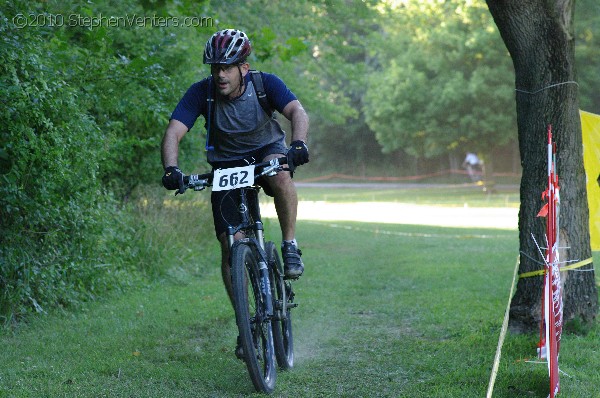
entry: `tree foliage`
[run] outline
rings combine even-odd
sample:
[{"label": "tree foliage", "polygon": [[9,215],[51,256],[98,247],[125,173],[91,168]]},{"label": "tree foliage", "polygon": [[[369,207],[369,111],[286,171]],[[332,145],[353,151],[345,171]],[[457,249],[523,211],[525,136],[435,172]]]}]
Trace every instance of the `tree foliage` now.
[{"label": "tree foliage", "polygon": [[19,30],[6,21],[7,17],[3,12],[1,53],[2,59],[2,130],[1,143],[6,155],[6,163],[0,179],[0,218],[2,226],[0,240],[0,292],[1,316],[11,318],[20,315],[31,308],[41,312],[46,305],[64,304],[65,297],[74,297],[64,291],[74,290],[82,294],[93,295],[98,284],[113,283],[109,275],[100,276],[102,267],[111,248],[109,242],[102,242],[106,220],[101,217],[109,214],[115,203],[104,193],[99,177],[99,162],[108,155],[103,140],[102,132],[91,116],[80,110],[79,88],[70,84],[62,71],[69,68],[71,56],[61,55],[61,41],[52,38],[48,32],[34,32],[24,29]]},{"label": "tree foliage", "polygon": [[363,163],[367,158],[365,149],[373,149],[370,155],[380,154],[379,146],[376,142],[373,134],[365,122],[362,103],[367,84],[367,51],[372,33],[376,30],[378,15],[374,8],[378,2],[373,0],[360,2],[345,0],[328,0],[275,3],[264,0],[245,1],[239,12],[231,12],[232,3],[215,4],[217,16],[227,13],[228,19],[219,28],[239,27],[248,33],[253,43],[255,55],[251,60],[251,67],[280,74],[311,115],[310,149],[314,156],[312,164],[331,165],[331,157],[343,152],[346,156],[344,164],[355,164],[355,160]]},{"label": "tree foliage", "polygon": [[365,102],[367,121],[385,152],[393,151],[401,148],[414,157],[436,157],[458,148],[487,153],[491,147],[505,144],[514,137],[515,127],[514,113],[504,111],[511,108],[513,97],[512,78],[509,56],[503,47],[486,7],[478,2],[467,6],[464,1],[406,2],[400,9],[387,9],[383,13],[386,23],[382,25],[380,45],[373,48],[376,67],[369,75],[369,81]]}]

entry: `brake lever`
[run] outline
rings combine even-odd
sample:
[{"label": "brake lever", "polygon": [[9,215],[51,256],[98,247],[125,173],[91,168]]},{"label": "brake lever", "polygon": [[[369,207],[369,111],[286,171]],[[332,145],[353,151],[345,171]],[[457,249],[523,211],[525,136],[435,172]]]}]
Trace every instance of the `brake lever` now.
[{"label": "brake lever", "polygon": [[287,163],[288,167],[285,169],[283,170],[291,172],[290,173],[290,177],[293,178],[296,167],[294,164],[294,163],[290,156],[289,151],[287,155],[286,154],[287,159]]}]

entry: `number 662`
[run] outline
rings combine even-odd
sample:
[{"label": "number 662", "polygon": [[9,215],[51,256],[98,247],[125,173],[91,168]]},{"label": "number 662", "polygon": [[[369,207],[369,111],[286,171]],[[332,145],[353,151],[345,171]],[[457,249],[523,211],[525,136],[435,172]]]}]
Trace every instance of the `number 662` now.
[{"label": "number 662", "polygon": [[239,172],[234,172],[230,174],[225,174],[221,176],[218,183],[220,187],[224,188],[228,186],[234,187],[240,184],[244,184],[247,182],[248,172],[244,171]]}]

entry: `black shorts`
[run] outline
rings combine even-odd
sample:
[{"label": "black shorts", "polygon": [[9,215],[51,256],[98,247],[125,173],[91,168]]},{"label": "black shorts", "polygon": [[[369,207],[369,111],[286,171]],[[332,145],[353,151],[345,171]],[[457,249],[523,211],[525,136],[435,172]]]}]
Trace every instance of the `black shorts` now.
[{"label": "black shorts", "polygon": [[[217,239],[221,234],[226,233],[229,226],[238,226],[241,222],[241,218],[238,210],[239,206],[239,195],[238,190],[233,190],[229,191],[213,191],[211,195],[211,200],[215,231]],[[283,154],[287,153],[287,148],[278,141],[250,154],[243,159],[224,162],[216,162],[212,165],[214,169],[219,168],[241,167],[253,163],[262,162],[267,156],[275,154]],[[272,194],[267,186],[257,181],[264,189],[266,194],[272,197]]]}]

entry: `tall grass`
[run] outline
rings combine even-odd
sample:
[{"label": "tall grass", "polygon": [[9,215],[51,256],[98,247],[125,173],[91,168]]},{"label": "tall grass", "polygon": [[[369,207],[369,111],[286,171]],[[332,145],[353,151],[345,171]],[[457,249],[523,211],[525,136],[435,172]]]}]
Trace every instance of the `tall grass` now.
[{"label": "tall grass", "polygon": [[[55,226],[56,230],[41,233],[39,238],[32,232],[13,236],[4,240],[0,252],[0,327],[18,327],[19,322],[26,322],[36,316],[44,316],[55,311],[72,311],[83,308],[87,302],[102,299],[112,294],[138,288],[164,278],[186,278],[191,274],[200,274],[204,270],[197,259],[206,254],[215,242],[208,194],[198,195],[190,194],[176,197],[158,186],[141,188],[133,194],[131,202],[126,207],[117,207],[116,202],[110,198],[98,200],[97,208],[90,211],[78,210],[77,217],[73,216],[72,227]],[[33,239],[35,244],[26,244]]]},{"label": "tall grass", "polygon": [[204,272],[200,259],[206,258],[207,253],[212,253],[216,243],[213,226],[209,191],[198,193],[190,191],[183,195],[174,196],[173,191],[166,191],[161,188],[136,193],[135,213],[141,227],[140,250],[145,253],[140,259],[140,267],[152,278],[161,277],[170,275],[182,277],[187,274],[198,275]]}]

